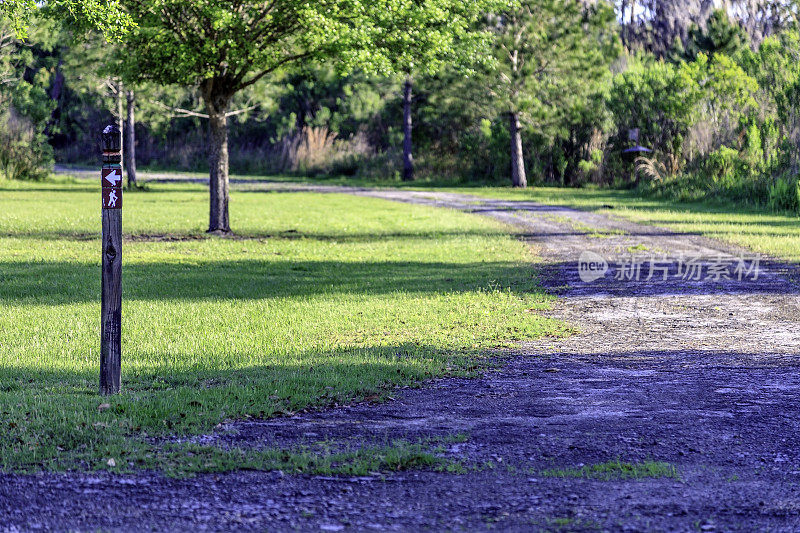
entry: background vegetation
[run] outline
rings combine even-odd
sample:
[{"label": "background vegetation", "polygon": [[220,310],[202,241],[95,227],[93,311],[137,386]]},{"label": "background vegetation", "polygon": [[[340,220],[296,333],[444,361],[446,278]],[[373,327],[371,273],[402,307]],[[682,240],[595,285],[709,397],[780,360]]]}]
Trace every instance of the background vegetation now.
[{"label": "background vegetation", "polygon": [[[233,172],[356,176],[378,180],[398,180],[402,171],[404,81],[414,80],[412,107],[416,178],[426,180],[507,184],[512,176],[512,159],[521,157],[530,183],[630,187],[678,201],[719,197],[785,212],[800,209],[798,177],[800,154],[800,39],[794,2],[601,1],[550,0],[546,2],[525,2],[478,17],[474,30],[489,38],[471,41],[470,54],[436,56],[440,68],[414,71],[411,60],[401,54],[391,76],[356,68],[344,75],[328,61],[307,61],[279,71],[237,95],[231,106],[241,111],[230,118],[230,164]],[[209,141],[201,94],[190,86],[155,85],[140,78],[125,86],[119,52],[127,53],[125,41],[111,43],[79,26],[43,18],[32,25],[26,41],[19,40],[12,20],[6,20],[0,34],[0,173],[11,178],[41,179],[53,163],[96,164],[97,133],[104,123],[123,117],[126,93],[137,112],[135,149],[139,165],[161,169],[207,171]],[[515,153],[513,118],[519,119],[522,154]],[[653,151],[630,155],[622,152],[637,143]],[[430,49],[410,41],[401,50]],[[628,136],[631,129],[639,129],[638,142]]]}]

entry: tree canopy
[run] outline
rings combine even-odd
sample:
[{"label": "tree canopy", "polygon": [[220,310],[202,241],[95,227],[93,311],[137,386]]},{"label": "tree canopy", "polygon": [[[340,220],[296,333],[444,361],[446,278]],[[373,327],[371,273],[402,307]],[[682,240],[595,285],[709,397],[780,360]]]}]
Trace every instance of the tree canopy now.
[{"label": "tree canopy", "polygon": [[18,39],[25,39],[29,34],[29,28],[33,17],[43,12],[56,17],[68,16],[72,18],[75,25],[85,28],[94,28],[102,31],[108,40],[121,38],[132,27],[132,19],[123,11],[119,0],[49,0],[41,3],[36,0],[3,0],[0,4],[0,18],[7,19],[12,30]]},{"label": "tree canopy", "polygon": [[230,230],[228,215],[228,184],[227,117],[231,100],[235,94],[275,72],[303,62],[333,62],[342,73],[357,69],[386,75],[401,69],[417,68],[426,72],[433,72],[441,62],[455,55],[475,16],[485,10],[489,3],[474,2],[468,6],[456,0],[278,0],[269,3],[241,0],[122,0],[137,25],[126,40],[127,60],[123,69],[124,76],[133,80],[151,80],[161,84],[198,85],[209,116],[211,128],[211,205],[209,231],[226,232]]}]

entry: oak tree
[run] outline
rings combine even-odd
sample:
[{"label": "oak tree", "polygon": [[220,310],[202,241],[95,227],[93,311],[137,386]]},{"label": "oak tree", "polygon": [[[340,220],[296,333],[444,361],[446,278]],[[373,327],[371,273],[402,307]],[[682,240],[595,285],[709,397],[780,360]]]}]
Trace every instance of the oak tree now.
[{"label": "oak tree", "polygon": [[236,94],[266,77],[299,63],[334,61],[343,70],[361,69],[382,74],[391,74],[406,66],[432,69],[455,40],[451,27],[464,28],[468,22],[452,14],[464,11],[455,0],[270,0],[122,0],[137,26],[125,42],[129,52],[128,73],[137,80],[148,79],[162,84],[194,85],[199,89],[209,118],[210,205],[209,232],[225,233],[230,231],[228,164],[228,120],[232,100]]}]

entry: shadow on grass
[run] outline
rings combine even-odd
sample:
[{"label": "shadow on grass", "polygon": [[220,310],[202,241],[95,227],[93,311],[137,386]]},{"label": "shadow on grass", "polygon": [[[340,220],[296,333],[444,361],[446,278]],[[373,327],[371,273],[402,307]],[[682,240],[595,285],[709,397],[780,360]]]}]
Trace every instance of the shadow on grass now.
[{"label": "shadow on grass", "polygon": [[[449,263],[445,262],[368,262],[234,260],[230,261],[210,261],[199,263],[168,263],[124,264],[123,269],[124,300],[258,299],[338,294],[387,294],[405,292],[425,294],[470,291],[493,288],[498,285],[524,291],[534,290],[534,270],[516,263],[504,262]],[[10,304],[37,304],[53,305],[77,302],[96,301],[99,296],[99,265],[64,262],[0,262],[0,300]]]},{"label": "shadow on grass", "polygon": [[[488,228],[476,228],[471,230],[388,232],[364,232],[348,231],[344,233],[317,231],[301,231],[293,229],[278,231],[248,231],[233,233],[227,236],[210,235],[202,231],[160,232],[123,232],[124,241],[140,242],[155,241],[188,241],[207,240],[217,242],[221,240],[255,240],[276,239],[299,240],[305,239],[326,242],[349,243],[366,243],[381,242],[392,239],[432,240],[451,237],[507,237],[509,232]],[[27,230],[5,231],[0,230],[0,237],[21,238],[30,238],[44,240],[58,240],[81,241],[100,240],[100,229],[95,233],[77,230],[73,231],[35,231]]]},{"label": "shadow on grass", "polygon": [[[699,278],[683,278],[688,267],[676,261],[657,264],[658,268],[666,266],[669,279],[662,281],[663,271],[657,271],[655,278],[648,280],[648,263],[644,259],[639,280],[614,279],[622,265],[614,263],[605,278],[586,284],[580,279],[578,261],[529,266],[508,262],[479,262],[465,263],[398,261],[362,262],[258,260],[254,259],[195,263],[166,263],[126,264],[123,268],[123,299],[144,301],[233,299],[240,300],[349,294],[354,295],[386,295],[394,293],[435,294],[505,288],[519,293],[536,291],[539,278],[545,288],[565,297],[595,295],[638,296],[700,294],[794,294],[799,292],[795,281],[800,275],[795,267],[776,262],[762,261],[758,266],[760,274],[756,279],[751,272],[739,280],[735,271],[737,264],[733,259],[728,265],[728,279],[707,279],[713,266],[709,260],[699,266]],[[58,305],[67,303],[97,301],[99,293],[99,265],[65,262],[0,262],[0,300],[8,304],[33,304]]]},{"label": "shadow on grass", "polygon": [[[129,371],[127,360],[123,362],[122,394],[102,398],[97,392],[98,371],[92,368],[76,371],[5,367],[0,374],[0,403],[4,425],[0,448],[0,472],[42,464],[54,469],[75,468],[64,455],[74,452],[83,460],[115,455],[111,448],[130,450],[122,438],[147,439],[159,436],[178,436],[212,431],[217,424],[234,419],[285,416],[304,409],[326,408],[363,400],[375,400],[396,385],[411,385],[426,379],[447,374],[466,375],[482,361],[465,353],[456,355],[433,346],[409,344],[356,347],[301,352],[269,364],[232,369],[221,368],[220,353],[198,358],[207,361],[202,367],[175,368],[166,363],[161,367]],[[167,361],[176,354],[154,354],[149,359]],[[225,356],[232,363],[246,355],[233,353]]]},{"label": "shadow on grass", "polygon": [[[206,433],[225,420],[284,416],[302,409],[324,408],[360,400],[372,400],[395,385],[412,383],[447,373],[448,366],[464,372],[484,363],[479,359],[457,358],[431,345],[397,344],[383,347],[345,348],[324,352],[304,352],[281,363],[230,370],[209,368],[153,368],[130,373],[123,365],[123,394],[109,398],[96,395],[96,371],[89,370],[78,372],[6,368],[0,375],[0,402],[4,425],[0,448],[0,472],[39,463],[61,468],[75,467],[69,463],[53,464],[72,451],[101,465],[112,455],[131,448],[122,437],[146,438]],[[591,374],[598,370],[604,382],[585,392],[590,403],[603,400],[602,393],[627,408],[633,398],[645,409],[673,406],[736,413],[729,421],[749,425],[748,414],[762,420],[780,420],[771,413],[797,405],[797,357],[782,354],[705,350],[664,350],[587,353],[579,367]],[[581,388],[572,369],[561,376],[539,371],[526,374],[528,390],[545,392],[520,396],[526,401],[518,407],[526,417],[544,420],[579,413],[581,406],[552,400],[552,388]],[[319,424],[327,437],[375,434],[370,423],[353,424],[350,414],[331,412]],[[459,405],[465,398],[486,390],[485,383],[461,382],[454,389],[440,388],[437,392],[441,402]],[[289,421],[281,434],[273,427],[264,428],[266,437],[300,438],[298,427]],[[658,371],[650,376],[611,375],[604,371],[605,365],[632,370],[653,369]],[[417,417],[441,413],[441,404],[408,403]],[[500,400],[492,396],[480,401],[490,408]],[[755,408],[742,414],[742,405],[751,405]],[[619,388],[625,388],[627,397],[619,399]],[[404,428],[405,417],[392,427]],[[554,351],[550,357],[572,357]],[[475,417],[459,407],[461,416]],[[98,405],[108,402],[108,408],[101,410]],[[154,354],[166,359],[174,354]],[[671,418],[680,412],[670,408]],[[723,395],[716,388],[725,386]]]},{"label": "shadow on grass", "polygon": [[[449,369],[458,374],[463,374],[484,366],[476,358],[480,350],[470,348],[469,353],[459,353],[429,345],[409,342],[384,345],[343,347],[290,352],[286,355],[274,354],[268,364],[236,367],[237,361],[250,360],[253,355],[233,352],[228,353],[186,354],[187,358],[201,363],[181,365],[181,354],[163,353],[131,355],[122,365],[123,394],[115,398],[124,402],[147,402],[146,394],[176,391],[188,401],[196,395],[218,395],[246,396],[256,403],[278,405],[294,409],[306,406],[312,395],[343,400],[342,392],[361,389],[373,392],[387,384],[421,380]],[[70,369],[24,366],[4,366],[0,375],[0,393],[61,394],[98,397],[99,361],[97,368]],[[136,367],[138,357],[151,361],[165,361],[142,368]],[[496,358],[479,358],[488,364]],[[268,387],[268,391],[256,391],[261,387]],[[53,409],[64,408],[56,404]]]}]

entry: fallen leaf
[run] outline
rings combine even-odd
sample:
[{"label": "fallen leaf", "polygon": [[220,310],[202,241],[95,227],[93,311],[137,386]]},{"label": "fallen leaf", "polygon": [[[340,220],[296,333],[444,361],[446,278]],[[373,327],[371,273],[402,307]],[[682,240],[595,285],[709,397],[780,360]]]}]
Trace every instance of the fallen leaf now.
[{"label": "fallen leaf", "polygon": [[110,409],[111,405],[107,403],[103,403],[98,406],[98,412],[101,412],[105,410]]}]

